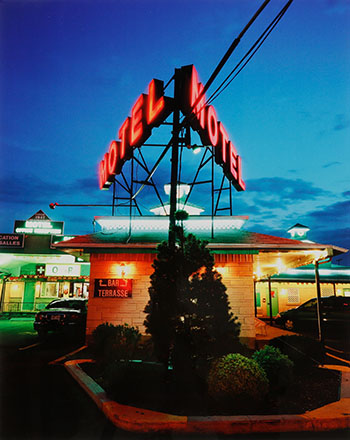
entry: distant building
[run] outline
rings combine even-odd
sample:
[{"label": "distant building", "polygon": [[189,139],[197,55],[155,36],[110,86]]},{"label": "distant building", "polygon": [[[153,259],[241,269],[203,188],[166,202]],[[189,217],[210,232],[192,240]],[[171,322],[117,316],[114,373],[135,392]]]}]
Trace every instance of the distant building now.
[{"label": "distant building", "polygon": [[27,220],[15,220],[14,233],[6,233],[0,234],[0,278],[1,312],[29,312],[39,310],[54,299],[61,297],[87,297],[89,284],[89,264],[60,250],[53,248],[53,244],[73,237],[63,235],[63,222],[53,222],[43,211],[39,211]]}]

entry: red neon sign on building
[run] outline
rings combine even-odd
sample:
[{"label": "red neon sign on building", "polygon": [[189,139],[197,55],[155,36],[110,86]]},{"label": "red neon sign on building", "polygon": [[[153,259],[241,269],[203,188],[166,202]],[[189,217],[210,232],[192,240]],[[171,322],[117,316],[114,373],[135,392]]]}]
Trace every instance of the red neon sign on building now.
[{"label": "red neon sign on building", "polygon": [[105,155],[99,166],[99,183],[100,189],[105,189],[109,187],[113,181],[115,175],[120,173],[125,162],[131,158],[134,149],[140,147],[151,135],[152,128],[156,127],[169,116],[172,110],[173,99],[164,96],[163,81],[153,79],[149,85],[149,93],[140,95],[133,107],[131,111],[131,117],[127,117],[119,129],[118,133],[119,141],[113,140],[110,144],[108,152]]},{"label": "red neon sign on building", "polygon": [[[151,134],[153,128],[159,126],[169,115],[173,109],[173,99],[164,96],[163,81],[154,79],[149,83],[148,94],[141,94],[131,110],[131,117],[127,117],[118,132],[119,141],[113,140],[99,167],[99,175],[100,189],[107,189],[113,181],[115,175],[120,173],[124,163],[132,157],[133,150],[141,146]],[[239,192],[245,190],[245,184],[242,179],[241,164],[241,159],[228,135],[224,125],[217,118],[216,112],[213,106],[205,104],[206,99],[204,94],[194,108],[193,107],[204,86],[199,82],[197,72],[193,65],[181,67],[181,73],[179,89],[181,90],[181,110],[188,119],[193,130],[199,133],[203,145],[211,145],[214,149],[215,161],[222,166],[225,175]]]}]

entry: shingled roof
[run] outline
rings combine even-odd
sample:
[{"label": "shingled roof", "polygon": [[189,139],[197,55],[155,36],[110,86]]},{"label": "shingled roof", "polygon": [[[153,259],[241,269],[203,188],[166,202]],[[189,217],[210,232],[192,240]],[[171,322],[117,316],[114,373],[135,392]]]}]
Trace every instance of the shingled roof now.
[{"label": "shingled roof", "polygon": [[[208,248],[262,249],[278,249],[282,248],[288,250],[317,249],[329,247],[339,249],[339,253],[346,252],[346,249],[339,248],[329,245],[314,243],[306,243],[301,241],[275,236],[242,230],[233,230],[229,231],[222,231],[215,234],[215,238],[213,240],[208,233],[200,233],[196,234],[197,237],[208,241]],[[141,231],[137,231],[130,236],[126,233],[114,232],[107,233],[103,232],[99,232],[92,234],[77,236],[70,240],[54,244],[55,247],[62,249],[80,249],[89,250],[107,248],[156,248],[159,243],[167,239],[167,233],[163,231],[155,232]]]}]

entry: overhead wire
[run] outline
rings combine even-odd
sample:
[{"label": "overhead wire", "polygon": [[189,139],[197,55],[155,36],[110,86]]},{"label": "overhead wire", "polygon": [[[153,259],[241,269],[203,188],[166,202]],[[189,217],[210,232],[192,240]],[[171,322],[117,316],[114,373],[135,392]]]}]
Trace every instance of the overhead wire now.
[{"label": "overhead wire", "polygon": [[[293,0],[289,0],[271,22],[264,31],[246,53],[241,59],[230,73],[225,79],[210,96],[200,108],[196,109],[196,107],[204,93],[204,90],[208,90],[207,83],[197,98],[195,102],[191,108],[197,110],[191,116],[193,119],[202,109],[202,108],[214,101],[231,83],[238,75],[253,57],[260,48],[270,34],[279,22],[290,6]],[[225,86],[225,84],[233,74],[239,67],[248,56],[249,57],[236,74],[231,79]],[[180,125],[184,124],[189,119],[185,115],[180,123]]]},{"label": "overhead wire", "polygon": [[[289,1],[281,10],[271,22],[269,25],[256,41],[241,59],[230,73],[216,90],[212,94],[206,101],[206,105],[212,102],[225,90],[238,75],[253,57],[260,48],[277,25],[284,15],[291,4],[293,0],[289,0]],[[229,79],[243,62],[247,58],[250,53],[252,53],[235,75],[228,81]],[[227,82],[226,86],[224,84]]]}]

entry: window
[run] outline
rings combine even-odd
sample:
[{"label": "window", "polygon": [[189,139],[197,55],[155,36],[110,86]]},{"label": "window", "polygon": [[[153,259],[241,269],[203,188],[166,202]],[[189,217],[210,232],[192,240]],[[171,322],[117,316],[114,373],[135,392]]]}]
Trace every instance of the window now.
[{"label": "window", "polygon": [[41,296],[44,297],[56,297],[58,296],[59,288],[59,283],[53,282],[44,282],[42,287]]},{"label": "window", "polygon": [[299,288],[295,287],[289,287],[287,290],[287,304],[298,304],[300,303]]},{"label": "window", "polygon": [[332,286],[325,286],[321,284],[321,296],[324,297],[334,295],[334,290]]},{"label": "window", "polygon": [[308,309],[311,309],[316,308],[317,303],[317,299],[313,299],[311,300],[310,300],[303,304],[301,307]]},{"label": "window", "polygon": [[350,289],[346,288],[344,288],[343,291],[344,296],[346,297],[350,297]]},{"label": "window", "polygon": [[10,283],[6,283],[6,289],[9,293],[10,298],[21,298],[23,295],[24,287],[24,283],[22,282],[8,282]]},{"label": "window", "polygon": [[261,297],[260,292],[256,292],[256,305],[257,307],[261,307]]}]

